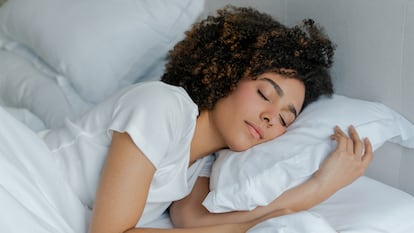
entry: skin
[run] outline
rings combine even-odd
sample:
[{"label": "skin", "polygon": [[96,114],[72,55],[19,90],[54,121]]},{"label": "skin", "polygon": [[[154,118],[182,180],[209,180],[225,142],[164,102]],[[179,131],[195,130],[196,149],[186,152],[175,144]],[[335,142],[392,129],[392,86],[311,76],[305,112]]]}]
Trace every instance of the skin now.
[{"label": "skin", "polygon": [[[155,172],[155,168],[143,153],[134,144],[128,134],[114,132],[111,144],[101,178],[92,215],[89,233],[142,232],[197,232],[201,233],[216,232],[228,232],[237,233],[245,232],[256,224],[269,218],[278,216],[309,208],[321,202],[338,190],[362,175],[372,158],[372,149],[368,140],[362,142],[352,126],[349,137],[337,127],[331,139],[338,141],[338,147],[325,161],[317,173],[307,182],[286,192],[267,206],[250,211],[215,214],[208,213],[201,204],[202,200],[208,194],[208,178],[199,178],[191,194],[185,198],[174,203],[170,211],[173,222],[177,227],[187,227],[174,229],[154,229],[134,228],[141,217],[146,201],[152,178]],[[300,81],[273,73],[264,73],[254,80],[246,79],[240,81],[236,89],[227,97],[220,99],[212,110],[200,112],[191,145],[190,155],[190,164],[203,157],[222,148],[229,148],[236,151],[243,151],[255,145],[271,140],[285,132],[287,126],[293,122],[296,116],[294,112],[299,113],[302,107],[304,95],[304,86]]]},{"label": "skin", "polygon": [[[250,79],[244,79],[240,81],[235,91],[227,97],[220,99],[212,110],[201,112],[197,120],[196,130],[192,141],[191,150],[190,161],[194,161],[200,158],[223,148],[228,148],[235,151],[243,151],[250,148],[255,145],[271,140],[284,133],[288,125],[292,123],[296,117],[291,111],[292,107],[296,112],[300,112],[303,102],[305,90],[304,84],[294,78],[285,78],[284,76],[274,73],[264,73],[254,80]],[[275,85],[282,91],[281,93],[276,91]]]}]

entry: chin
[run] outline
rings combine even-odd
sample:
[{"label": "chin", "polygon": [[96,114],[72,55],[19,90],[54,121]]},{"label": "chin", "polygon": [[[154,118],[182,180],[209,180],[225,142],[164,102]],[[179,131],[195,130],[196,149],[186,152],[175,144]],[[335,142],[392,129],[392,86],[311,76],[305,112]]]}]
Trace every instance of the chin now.
[{"label": "chin", "polygon": [[247,145],[242,143],[235,143],[230,145],[229,144],[228,148],[233,151],[237,152],[241,152],[249,149],[255,145],[249,145],[251,144]]}]

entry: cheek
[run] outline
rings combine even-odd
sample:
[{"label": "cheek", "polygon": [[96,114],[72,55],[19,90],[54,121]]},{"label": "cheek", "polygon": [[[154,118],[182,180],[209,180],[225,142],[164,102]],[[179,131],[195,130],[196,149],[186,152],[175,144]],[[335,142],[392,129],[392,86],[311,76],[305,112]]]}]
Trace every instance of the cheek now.
[{"label": "cheek", "polygon": [[258,97],[253,90],[248,92],[240,92],[236,95],[234,97],[234,106],[237,110],[240,113],[249,114],[258,112],[261,104],[258,100]]},{"label": "cheek", "polygon": [[286,128],[285,128],[282,126],[276,126],[274,129],[273,128],[269,134],[269,139],[267,140],[272,140],[276,138],[277,138],[282,135],[286,132]]}]

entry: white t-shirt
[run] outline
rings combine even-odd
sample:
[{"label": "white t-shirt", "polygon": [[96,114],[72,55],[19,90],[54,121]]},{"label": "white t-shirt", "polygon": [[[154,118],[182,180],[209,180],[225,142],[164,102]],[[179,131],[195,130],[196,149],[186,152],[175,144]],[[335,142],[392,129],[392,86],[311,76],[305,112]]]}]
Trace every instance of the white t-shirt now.
[{"label": "white t-shirt", "polygon": [[106,101],[100,104],[80,119],[74,122],[69,121],[65,122],[65,127],[55,130],[48,130],[39,133],[56,157],[63,174],[82,202],[90,208],[92,207],[99,179],[111,140],[112,131],[127,132],[137,146],[153,164],[156,169],[151,185],[146,205],[142,217],[137,225],[141,226],[158,218],[168,207],[172,201],[178,200],[189,194],[198,176],[208,176],[212,161],[211,155],[198,161],[188,168],[191,142],[193,135],[198,114],[198,108],[188,95],[183,88],[169,85],[158,81],[136,84],[118,93]]}]

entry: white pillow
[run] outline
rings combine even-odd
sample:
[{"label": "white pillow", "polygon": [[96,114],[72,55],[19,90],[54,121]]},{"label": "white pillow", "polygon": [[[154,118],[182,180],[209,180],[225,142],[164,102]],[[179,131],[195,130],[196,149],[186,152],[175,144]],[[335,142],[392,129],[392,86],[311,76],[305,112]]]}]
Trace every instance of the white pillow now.
[{"label": "white pillow", "polygon": [[35,132],[38,132],[42,130],[46,129],[46,127],[43,121],[27,109],[11,107],[8,107],[0,104],[1,108],[2,108],[11,115],[18,120],[27,126],[32,130]]},{"label": "white pillow", "polygon": [[228,150],[219,151],[217,161],[213,164],[210,187],[211,191],[203,202],[204,206],[211,212],[224,212],[234,210],[250,210],[269,203],[286,190],[305,181],[316,171],[323,160],[335,147],[336,143],[329,138],[333,131],[334,126],[338,125],[347,131],[349,125],[354,125],[361,136],[369,138],[375,150],[388,140],[414,149],[414,125],[399,114],[383,104],[355,99],[335,94],[332,98],[323,97],[318,101],[307,106],[294,123],[289,127],[287,132],[275,140],[256,146],[244,152],[235,152]]},{"label": "white pillow", "polygon": [[0,33],[4,40],[15,40],[30,48],[61,75],[69,79],[73,86],[84,99],[94,103],[99,102],[121,87],[132,83],[141,78],[158,63],[162,65],[168,51],[178,41],[183,38],[184,33],[197,18],[204,6],[204,1],[180,0],[69,0],[13,0],[5,3],[0,9]]},{"label": "white pillow", "polygon": [[0,50],[0,96],[2,104],[5,106],[21,109],[26,109],[42,120],[47,128],[55,128],[60,127],[63,123],[65,118],[73,118],[75,114],[70,104],[67,100],[61,89],[54,80],[54,79],[36,68],[31,62],[18,55],[8,51]]},{"label": "white pillow", "polygon": [[[68,80],[60,75],[49,66],[39,57],[26,47],[15,41],[10,41],[6,42],[4,41],[0,43],[0,47],[16,58],[11,58],[6,55],[6,59],[18,59],[22,61],[17,61],[20,65],[19,69],[9,70],[8,73],[8,77],[2,77],[9,79],[9,82],[19,82],[18,80],[14,80],[13,76],[21,76],[20,70],[32,70],[33,68],[37,69],[36,76],[43,76],[51,81],[46,81],[54,86],[50,89],[59,89],[61,93],[56,96],[57,100],[63,97],[68,101],[60,104],[64,106],[70,105],[72,116],[68,115],[67,118],[77,117],[82,115],[94,105],[81,98]],[[27,80],[32,82],[33,84],[25,87],[30,92],[35,95],[41,95],[45,92],[49,92],[47,88],[39,88],[40,84],[35,84],[39,81]],[[46,105],[38,101],[31,105],[26,105],[30,111],[38,113],[38,109],[44,109]],[[62,121],[64,117],[65,111],[61,112],[59,108],[49,106],[47,109],[49,115],[55,114],[62,115],[59,120]],[[22,92],[8,92],[9,96],[6,98],[14,98],[21,99],[21,97],[16,97],[15,95]],[[49,119],[44,117],[44,114],[41,114],[42,120],[48,122],[49,127],[52,126],[56,127],[55,123],[50,124]],[[30,74],[24,78],[27,79],[31,79]],[[22,88],[20,85],[18,88]],[[21,103],[17,103],[18,106]],[[52,111],[58,111],[55,113]]]}]

